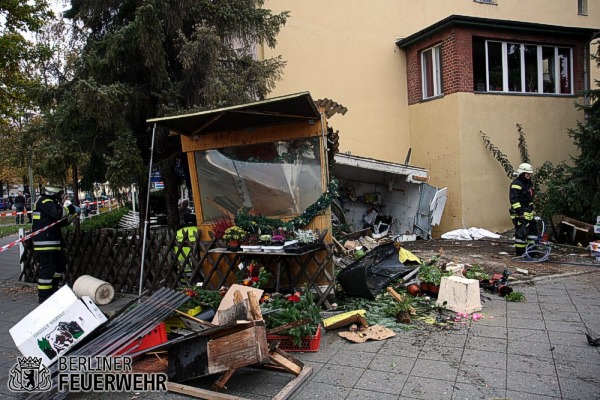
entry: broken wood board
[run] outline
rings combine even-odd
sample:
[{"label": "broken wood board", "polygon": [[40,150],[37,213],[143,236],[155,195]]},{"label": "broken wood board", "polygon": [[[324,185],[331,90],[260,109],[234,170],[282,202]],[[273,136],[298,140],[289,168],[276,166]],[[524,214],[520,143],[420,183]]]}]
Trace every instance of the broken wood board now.
[{"label": "broken wood board", "polygon": [[396,335],[393,331],[383,326],[379,325],[372,325],[365,330],[360,332],[339,332],[338,335],[350,341],[357,343],[363,343],[369,340],[383,340],[387,339]]},{"label": "broken wood board", "polygon": [[207,329],[190,338],[186,338],[172,345],[169,350],[168,375],[170,380],[179,382],[246,366],[267,363],[270,359],[264,321],[246,321],[232,326]]},{"label": "broken wood board", "polygon": [[323,320],[323,325],[325,330],[330,330],[339,328],[351,325],[355,323],[359,323],[366,328],[368,325],[364,317],[366,314],[366,310],[361,309],[340,314],[327,318]]},{"label": "broken wood board", "polygon": [[[229,289],[221,301],[214,317],[212,323],[216,325],[223,324],[222,319],[222,315],[224,311],[230,308],[235,305],[234,299],[234,295],[237,290],[241,293],[243,299],[248,299],[248,292],[253,292],[256,296],[257,299],[260,299],[264,291],[263,290],[247,286],[237,284],[233,284]],[[248,318],[247,316],[242,319]]]}]

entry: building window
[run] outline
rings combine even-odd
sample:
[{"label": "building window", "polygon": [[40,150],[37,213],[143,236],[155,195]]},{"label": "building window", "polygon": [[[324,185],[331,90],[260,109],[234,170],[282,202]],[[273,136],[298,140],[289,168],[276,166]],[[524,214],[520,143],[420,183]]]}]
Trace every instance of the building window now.
[{"label": "building window", "polygon": [[421,53],[422,81],[422,88],[423,98],[425,99],[441,95],[443,94],[442,79],[441,50],[441,45],[437,45],[426,50]]},{"label": "building window", "polygon": [[522,93],[535,93],[573,95],[573,83],[572,70],[573,51],[571,48],[563,47],[474,39],[473,47],[474,87],[476,91]]},{"label": "building window", "polygon": [[586,0],[579,0],[577,1],[578,5],[578,15],[587,16],[588,14],[588,1]]}]

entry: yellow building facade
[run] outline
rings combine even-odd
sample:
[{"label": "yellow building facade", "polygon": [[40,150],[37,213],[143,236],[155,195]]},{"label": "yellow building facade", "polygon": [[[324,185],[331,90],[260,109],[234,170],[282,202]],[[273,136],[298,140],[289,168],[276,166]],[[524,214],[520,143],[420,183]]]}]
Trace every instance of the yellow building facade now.
[{"label": "yellow building facade", "polygon": [[500,165],[484,147],[480,132],[484,132],[508,157],[514,168],[520,163],[517,124],[523,126],[532,163],[536,167],[547,161],[555,163],[568,159],[577,150],[567,133],[584,115],[573,107],[575,102],[583,102],[580,92],[600,77],[594,61],[590,63],[590,53],[596,50],[596,32],[600,30],[600,2],[581,0],[453,0],[340,0],[318,1],[269,0],[264,5],[275,12],[290,11],[290,17],[278,37],[276,49],[260,48],[259,57],[281,56],[287,63],[282,77],[271,97],[308,90],[315,99],[329,98],[349,108],[347,114],[333,116],[328,123],[340,133],[340,152],[403,164],[410,150],[410,164],[429,169],[430,185],[448,188],[448,200],[438,233],[458,228],[475,226],[500,231],[510,228],[508,194],[509,179]]}]

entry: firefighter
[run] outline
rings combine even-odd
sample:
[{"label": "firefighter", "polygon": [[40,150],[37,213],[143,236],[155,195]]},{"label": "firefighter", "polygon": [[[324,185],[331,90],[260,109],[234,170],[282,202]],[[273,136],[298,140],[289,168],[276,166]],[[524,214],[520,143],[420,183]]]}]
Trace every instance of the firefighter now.
[{"label": "firefighter", "polygon": [[68,216],[79,212],[79,208],[71,204],[67,206],[62,206],[62,196],[64,192],[60,185],[52,184],[47,184],[42,195],[33,206],[32,215],[32,231],[36,232],[60,220],[60,222],[38,234],[32,238],[34,251],[39,256],[38,281],[38,298],[40,305],[57,291],[65,269],[65,259],[62,251],[63,243],[61,228],[69,224]]},{"label": "firefighter", "polygon": [[517,256],[522,256],[525,252],[527,245],[534,243],[538,236],[537,224],[534,218],[533,204],[534,196],[533,185],[531,179],[533,173],[533,169],[531,165],[527,163],[521,163],[516,172],[517,178],[511,183],[509,192],[510,210],[509,210],[511,219],[515,228],[515,251]]}]

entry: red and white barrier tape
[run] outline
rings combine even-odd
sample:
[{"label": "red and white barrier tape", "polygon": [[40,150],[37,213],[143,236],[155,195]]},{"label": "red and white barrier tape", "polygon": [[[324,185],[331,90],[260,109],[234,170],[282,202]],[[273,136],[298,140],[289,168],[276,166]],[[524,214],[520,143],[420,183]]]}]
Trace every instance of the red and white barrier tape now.
[{"label": "red and white barrier tape", "polygon": [[[85,206],[92,205],[97,205],[104,206],[104,205],[109,203],[111,201],[109,200],[104,200],[100,201],[96,201],[92,202],[85,201],[80,204]],[[16,216],[19,215],[23,214],[23,215],[31,213],[33,211],[29,211],[19,212],[14,211],[12,212],[0,213],[0,217]]]},{"label": "red and white barrier tape", "polygon": [[33,232],[14,241],[1,247],[0,248],[0,253],[13,247],[20,243],[25,241],[41,233],[62,221],[66,218],[66,217],[62,219],[57,221],[56,221],[49,225],[37,231]]}]

